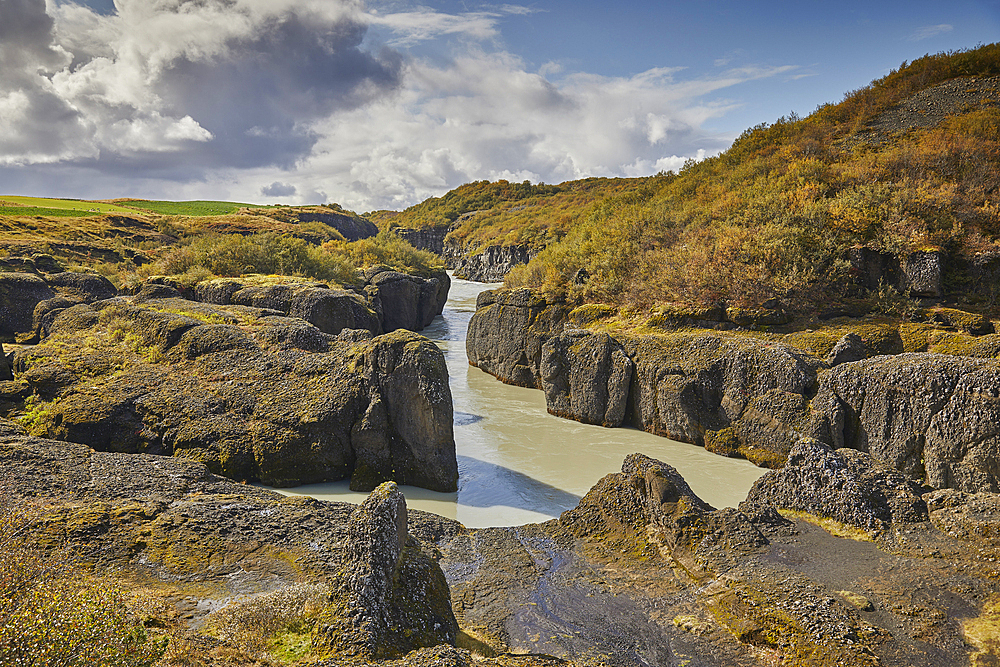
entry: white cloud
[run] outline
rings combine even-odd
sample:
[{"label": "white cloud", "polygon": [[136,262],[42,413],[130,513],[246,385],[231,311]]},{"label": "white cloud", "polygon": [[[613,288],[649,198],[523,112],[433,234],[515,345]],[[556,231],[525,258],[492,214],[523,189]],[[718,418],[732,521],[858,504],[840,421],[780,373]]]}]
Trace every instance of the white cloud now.
[{"label": "white cloud", "polygon": [[926,26],[919,28],[910,35],[909,41],[919,41],[937,36],[938,35],[947,33],[953,31],[953,26],[949,24],[937,24],[939,25]]},{"label": "white cloud", "polygon": [[[404,207],[474,179],[558,182],[588,176],[633,176],[680,168],[688,157],[700,158],[725,148],[732,138],[701,130],[706,121],[729,112],[736,103],[718,100],[718,92],[754,79],[801,73],[796,68],[743,66],[700,78],[684,78],[682,68],[661,67],[619,78],[565,70],[556,62],[535,70],[497,44],[502,19],[537,11],[517,4],[447,15],[418,5],[366,7],[360,0],[117,0],[118,13],[103,16],[70,2],[37,0],[0,0],[5,3],[0,39],[0,174],[11,183],[52,182],[50,194],[66,196],[134,196],[258,200],[263,194],[309,204],[327,197],[355,210]],[[431,40],[447,40],[451,57],[404,55],[399,49]],[[373,39],[365,37],[372,26],[382,32]]]}]

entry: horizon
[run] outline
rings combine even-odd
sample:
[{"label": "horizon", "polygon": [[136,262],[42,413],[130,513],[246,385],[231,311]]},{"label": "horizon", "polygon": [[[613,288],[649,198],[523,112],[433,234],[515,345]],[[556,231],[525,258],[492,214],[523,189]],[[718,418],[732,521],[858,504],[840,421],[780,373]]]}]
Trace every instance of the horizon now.
[{"label": "horizon", "polygon": [[649,176],[721,152],[745,129],[795,113],[803,116],[925,54],[970,48],[993,41],[1000,28],[1000,2],[846,4],[836,12],[782,1],[754,7],[734,2],[672,6],[648,2],[615,8],[594,2],[490,5],[441,0],[433,3],[294,0],[235,0],[227,4],[186,0],[49,0],[0,0],[0,63],[0,178],[5,190],[26,196],[83,199],[213,200],[282,205],[338,204],[351,211],[398,210],[476,180],[558,183],[581,178]]}]

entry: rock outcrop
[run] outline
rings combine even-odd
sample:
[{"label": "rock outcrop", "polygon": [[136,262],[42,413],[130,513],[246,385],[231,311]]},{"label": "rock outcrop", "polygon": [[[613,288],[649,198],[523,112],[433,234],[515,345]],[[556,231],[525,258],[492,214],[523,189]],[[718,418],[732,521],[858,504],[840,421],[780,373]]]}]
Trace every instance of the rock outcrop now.
[{"label": "rock outcrop", "polygon": [[527,289],[483,291],[477,299],[477,309],[470,321],[466,343],[467,355],[471,364],[495,376],[505,383],[534,388],[541,388],[541,374],[540,369],[542,348],[549,338],[561,332],[565,325],[569,310],[562,300],[549,300]]},{"label": "rock outcrop", "polygon": [[[517,527],[466,529],[456,522],[407,509],[394,484],[381,485],[361,507],[287,497],[212,475],[202,464],[185,459],[94,451],[83,445],[33,438],[9,422],[0,420],[0,466],[5,497],[38,517],[18,537],[43,546],[67,544],[92,568],[89,576],[169,582],[171,596],[191,612],[192,646],[205,639],[196,629],[241,599],[325,583],[328,592],[306,626],[311,665],[387,664],[393,667],[611,665],[697,664],[712,667],[774,663],[833,667],[845,664],[920,667],[984,664],[997,657],[997,648],[969,629],[990,622],[1000,591],[995,554],[1000,495],[948,490],[925,494],[929,521],[905,480],[901,486],[858,453],[835,452],[814,443],[803,443],[788,469],[769,473],[753,498],[738,509],[714,509],[701,500],[671,466],[638,454],[627,457],[620,472],[607,475],[573,508],[554,521]],[[871,542],[832,536],[811,521],[822,521],[825,507],[879,528]],[[776,511],[797,508],[803,518],[785,519]],[[229,651],[224,635],[211,644]],[[840,508],[831,499],[856,504],[860,507]],[[163,620],[151,616],[147,625],[156,628]]]},{"label": "rock outcrop", "polygon": [[32,315],[37,304],[44,300],[53,298],[56,294],[41,277],[28,273],[0,273],[0,338],[13,339],[16,334],[29,331],[32,326]]},{"label": "rock outcrop", "polygon": [[366,285],[357,291],[329,287],[323,283],[303,282],[265,285],[247,285],[236,279],[221,279],[202,282],[195,287],[193,297],[199,301],[221,305],[231,304],[276,310],[283,314],[304,319],[324,332],[336,335],[345,329],[366,329],[374,335],[399,329],[421,331],[442,311],[448,295],[450,280],[446,272],[440,271],[428,279],[392,271],[384,267],[376,267],[366,272]]},{"label": "rock outcrop", "polygon": [[446,272],[440,270],[434,277],[422,278],[378,267],[366,273],[367,283],[365,290],[381,316],[383,330],[407,329],[413,331],[420,331],[431,323],[436,316],[440,315],[447,300],[451,280]]},{"label": "rock outcrop", "polygon": [[1000,490],[1000,393],[1000,361],[943,355],[911,353],[873,358],[836,367],[823,376],[816,396],[812,402],[814,436],[838,448],[847,447],[870,453],[874,459],[935,488],[953,488],[969,492]]},{"label": "rock outcrop", "polygon": [[434,559],[424,552],[420,543],[408,533],[406,500],[393,482],[379,485],[348,520],[348,539],[345,567],[339,575],[340,583],[334,595],[340,604],[331,605],[320,615],[315,633],[321,641],[340,654],[375,660],[397,658],[417,649],[445,644],[455,646],[457,625],[452,609],[448,586],[441,569]]},{"label": "rock outcrop", "polygon": [[393,229],[394,233],[414,247],[418,249],[427,251],[441,256],[445,256],[444,239],[451,230],[450,226],[444,227],[411,229],[407,228],[397,228]]},{"label": "rock outcrop", "polygon": [[876,462],[868,454],[850,449],[833,450],[829,446],[809,438],[803,438],[793,448],[783,468],[769,472],[755,482],[745,501],[748,505],[771,505],[831,518],[871,533],[879,534],[888,530],[895,524],[917,523],[928,519],[927,506],[921,496],[923,492],[920,486],[898,471]]},{"label": "rock outcrop", "polygon": [[943,280],[945,268],[945,255],[940,251],[915,251],[902,257],[865,247],[856,247],[849,251],[848,256],[857,284],[864,289],[876,291],[885,287],[893,287],[911,296],[917,297],[937,299],[943,296]]},{"label": "rock outcrop", "polygon": [[517,245],[492,245],[481,249],[471,255],[465,254],[450,261],[456,277],[479,282],[502,282],[507,274],[516,266],[528,263],[534,254],[527,246]]},{"label": "rock outcrop", "polygon": [[619,343],[605,333],[594,333],[584,330],[566,330],[562,334],[552,337],[543,345],[540,363],[540,375],[548,409],[551,414],[587,423],[612,427],[621,426],[625,418],[634,365]]},{"label": "rock outcrop", "polygon": [[49,437],[86,444],[98,450],[185,456],[205,463],[214,472],[232,478],[285,486],[351,477],[354,489],[368,491],[387,479],[452,492],[457,482],[450,389],[443,355],[431,341],[405,330],[381,336],[332,337],[302,320],[247,306],[216,306],[177,298],[145,299],[138,296],[77,305],[61,310],[49,325],[50,338],[15,359],[15,370],[41,401],[35,413],[34,430]]}]

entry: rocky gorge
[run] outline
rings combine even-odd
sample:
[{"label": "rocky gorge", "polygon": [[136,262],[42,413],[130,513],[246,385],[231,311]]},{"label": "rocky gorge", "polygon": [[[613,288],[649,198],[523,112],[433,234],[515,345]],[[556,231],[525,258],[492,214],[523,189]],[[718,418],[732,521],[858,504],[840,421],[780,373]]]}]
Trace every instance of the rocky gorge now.
[{"label": "rocky gorge", "polygon": [[[869,328],[867,341],[853,332],[846,334],[821,357],[791,343],[802,338],[755,336],[753,331],[717,331],[684,328],[649,328],[609,334],[598,327],[604,313],[599,306],[571,307],[561,296],[550,297],[522,289],[483,292],[469,327],[467,346],[470,363],[508,383],[544,390],[550,413],[608,427],[629,426],[703,446],[722,455],[741,455],[762,466],[781,467],[795,442],[808,435],[837,448],[848,447],[869,453],[874,459],[934,488],[952,488],[969,492],[999,490],[1000,433],[997,394],[1000,378],[996,339],[991,322],[968,325],[978,356],[904,352],[899,332]],[[695,313],[684,316],[704,323],[712,313]],[[731,329],[746,313],[734,313],[727,318]]]}]

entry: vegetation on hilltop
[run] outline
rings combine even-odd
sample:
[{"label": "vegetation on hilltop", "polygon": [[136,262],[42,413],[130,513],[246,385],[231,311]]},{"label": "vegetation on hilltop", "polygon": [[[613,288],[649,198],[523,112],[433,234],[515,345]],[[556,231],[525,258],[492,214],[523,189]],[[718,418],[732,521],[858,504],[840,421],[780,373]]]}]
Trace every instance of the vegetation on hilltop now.
[{"label": "vegetation on hilltop", "polygon": [[[169,275],[187,286],[212,277],[231,277],[252,274],[278,274],[327,281],[347,286],[360,283],[359,270],[375,263],[424,276],[444,268],[441,258],[418,250],[392,234],[348,243],[336,226],[345,220],[371,226],[359,216],[336,205],[296,207],[257,207],[231,202],[157,202],[118,199],[115,206],[98,202],[74,202],[77,206],[97,205],[117,211],[109,214],[62,207],[60,203],[73,200],[31,200],[30,204],[54,203],[51,210],[21,204],[0,209],[0,270],[93,270],[101,273],[120,286],[133,286],[154,275]],[[142,203],[146,210],[122,208]]]},{"label": "vegetation on hilltop", "polygon": [[[878,137],[881,141],[849,141],[881,114],[915,91],[955,76],[990,76],[1000,71],[1000,45],[991,45],[968,51],[928,56],[904,66],[865,88],[848,94],[840,104],[823,106],[804,120],[794,115],[748,129],[721,155],[688,165],[678,174],[664,174],[644,180],[643,186],[599,200],[562,239],[507,276],[507,284],[573,292],[587,300],[636,307],[671,301],[704,305],[722,301],[737,306],[757,306],[774,296],[803,311],[843,296],[851,269],[845,257],[850,246],[863,245],[898,255],[917,249],[940,249],[957,258],[1000,251],[1000,112],[997,80],[969,81],[969,89],[985,86],[988,91],[932,129],[904,129]],[[573,283],[581,268],[590,276],[581,286]],[[995,305],[998,294],[978,296]]]}]

